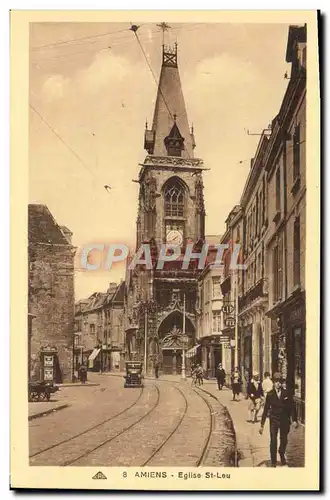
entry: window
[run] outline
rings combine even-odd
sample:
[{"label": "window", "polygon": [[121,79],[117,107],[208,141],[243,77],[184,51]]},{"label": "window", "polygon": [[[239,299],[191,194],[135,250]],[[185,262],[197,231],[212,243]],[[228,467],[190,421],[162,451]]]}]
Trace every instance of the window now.
[{"label": "window", "polygon": [[300,136],[300,124],[295,127],[295,130],[293,136],[293,182],[297,179],[300,173],[300,141],[301,143]]},{"label": "window", "polygon": [[164,192],[165,206],[165,216],[174,216],[183,217],[184,213],[184,188],[177,182],[172,182],[167,185]]},{"label": "window", "polygon": [[272,254],[273,275],[273,303],[277,302],[278,298],[278,282],[277,278],[278,278],[277,272],[278,264],[278,248],[276,245],[273,249]]},{"label": "window", "polygon": [[283,244],[283,240],[281,237],[278,243],[278,267],[277,271],[278,277],[278,299],[279,301],[282,297],[283,285],[283,251],[284,247]]},{"label": "window", "polygon": [[279,167],[276,172],[276,212],[280,212],[281,210],[281,172]]},{"label": "window", "polygon": [[95,324],[90,324],[90,334],[95,334]]},{"label": "window", "polygon": [[262,198],[262,225],[264,225],[265,221],[265,211],[266,207],[265,200],[265,195],[266,197],[265,191],[266,185],[265,178],[263,179]]},{"label": "window", "polygon": [[256,234],[258,237],[259,233],[259,196],[257,192],[256,199]]},{"label": "window", "polygon": [[205,329],[208,334],[209,332],[209,313],[208,311],[205,315]]},{"label": "window", "polygon": [[236,233],[236,242],[239,242],[240,240],[240,226],[237,226]]},{"label": "window", "polygon": [[296,328],[293,330],[294,342],[294,393],[296,397],[301,398],[302,396],[302,390],[303,366],[303,362],[302,364],[304,353],[303,355],[302,338],[302,333],[301,328]]},{"label": "window", "polygon": [[273,255],[273,296],[273,302],[277,302],[277,301],[281,300],[282,296],[283,282],[283,242],[282,237],[278,242],[278,244],[274,247],[272,255]]},{"label": "window", "polygon": [[294,223],[294,233],[293,237],[294,255],[294,264],[293,268],[294,274],[294,286],[299,286],[300,284],[300,219],[301,218],[297,217]]},{"label": "window", "polygon": [[212,294],[212,298],[220,298],[221,296],[220,278],[221,277],[214,277],[212,281],[212,287],[213,285]]},{"label": "window", "polygon": [[214,312],[213,313],[213,322],[212,331],[215,332],[220,332],[221,330],[221,315],[220,311],[216,311]]}]

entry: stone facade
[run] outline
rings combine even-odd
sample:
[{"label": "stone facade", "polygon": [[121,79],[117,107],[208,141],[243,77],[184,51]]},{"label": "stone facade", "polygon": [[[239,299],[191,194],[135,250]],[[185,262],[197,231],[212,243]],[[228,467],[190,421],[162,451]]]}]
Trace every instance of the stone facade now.
[{"label": "stone facade", "polygon": [[42,205],[30,204],[29,209],[28,231],[29,237],[28,241],[29,271],[29,311],[33,316],[30,345],[32,363],[33,377],[37,379],[41,378],[40,367],[40,356],[44,347],[56,347],[57,353],[55,375],[55,382],[70,380],[72,369],[72,344],[74,325],[74,259],[75,249],[71,243],[71,234],[68,229],[59,226],[46,206]]},{"label": "stone facade", "polygon": [[292,67],[289,82],[278,114],[267,129],[262,133],[255,156],[251,161],[251,167],[240,202],[241,219],[231,212],[223,242],[235,242],[235,223],[244,248],[243,254],[246,270],[237,273],[229,272],[228,264],[229,254],[225,255],[222,289],[223,301],[234,301],[233,284],[238,289],[238,358],[243,378],[246,382],[255,370],[260,373],[280,371],[285,379],[288,389],[293,392],[299,417],[304,422],[305,414],[305,341],[306,336],[305,305],[306,163],[305,148],[306,108],[306,26],[290,26],[286,58]]},{"label": "stone facade", "polygon": [[270,224],[266,235],[267,261],[269,280],[269,300],[267,316],[271,319],[273,354],[272,364],[274,369],[279,370],[286,379],[287,385],[294,395],[300,419],[304,421],[305,415],[305,340],[306,336],[305,301],[306,203],[306,155],[305,151],[306,139],[306,27],[290,26],[286,58],[291,64],[290,80],[279,113],[275,119],[270,143],[265,160],[266,169],[268,174],[268,183],[269,197],[273,199],[269,206],[269,218]]},{"label": "stone facade", "polygon": [[[119,285],[115,283],[110,283],[106,293],[96,292],[87,299],[80,300],[75,306],[75,334],[76,338],[75,357],[75,369],[77,369],[81,362],[88,364],[90,369],[101,371],[123,370],[124,354],[124,304],[125,282],[122,281]],[[92,360],[90,358],[94,350],[99,351],[96,357]]]},{"label": "stone facade", "polygon": [[[173,49],[163,48],[163,60],[152,128],[145,131],[145,149],[149,152],[140,168],[139,179],[140,185],[137,224],[137,250],[145,243],[152,249],[153,269],[147,269],[143,264],[127,269],[126,284],[125,318],[126,324],[126,347],[128,359],[143,359],[146,371],[152,371],[155,361],[159,362],[164,373],[181,373],[183,358],[183,350],[194,346],[196,337],[196,316],[197,280],[199,273],[195,259],[186,270],[182,268],[183,256],[188,244],[192,242],[197,250],[204,240],[204,226],[205,214],[202,177],[203,161],[192,156],[195,145],[193,133],[189,128],[177,64],[177,46]],[[166,262],[162,269],[156,265],[161,246],[164,242],[178,247],[180,255],[175,262]]]},{"label": "stone facade", "polygon": [[272,194],[268,193],[266,172],[263,164],[264,156],[268,146],[268,131],[263,133],[260,139],[256,154],[251,163],[251,169],[241,199],[241,206],[244,213],[244,262],[246,269],[243,274],[239,294],[239,325],[241,330],[240,341],[240,362],[245,382],[251,378],[253,372],[257,372],[262,376],[265,371],[270,371],[270,329],[269,320],[265,315],[268,308],[268,278],[266,274],[265,262],[266,256],[264,240],[268,225],[268,204],[273,203]]}]

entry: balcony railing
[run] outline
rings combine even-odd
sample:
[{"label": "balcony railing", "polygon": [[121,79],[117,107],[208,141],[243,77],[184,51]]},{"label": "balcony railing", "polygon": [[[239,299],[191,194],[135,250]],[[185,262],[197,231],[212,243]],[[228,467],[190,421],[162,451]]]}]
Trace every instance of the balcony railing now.
[{"label": "balcony railing", "polygon": [[256,300],[260,298],[266,297],[268,292],[266,280],[263,278],[258,281],[254,287],[247,291],[247,293],[243,295],[244,296],[238,298],[238,302],[239,308],[240,311],[247,308],[249,306]]}]

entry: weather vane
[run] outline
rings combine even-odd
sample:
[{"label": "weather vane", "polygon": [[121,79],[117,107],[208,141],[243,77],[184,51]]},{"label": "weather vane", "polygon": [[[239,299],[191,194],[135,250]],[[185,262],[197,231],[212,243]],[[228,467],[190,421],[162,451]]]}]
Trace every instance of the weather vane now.
[{"label": "weather vane", "polygon": [[162,22],[156,25],[162,32],[162,40],[164,46],[164,35],[165,31],[167,31],[172,27],[170,26],[165,22]]}]

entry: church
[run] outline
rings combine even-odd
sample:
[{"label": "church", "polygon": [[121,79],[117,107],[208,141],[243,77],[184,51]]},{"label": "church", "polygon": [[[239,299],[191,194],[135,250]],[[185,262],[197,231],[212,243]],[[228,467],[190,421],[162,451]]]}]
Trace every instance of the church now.
[{"label": "church", "polygon": [[[143,361],[146,372],[151,373],[157,361],[163,374],[180,374],[182,369],[183,355],[196,345],[196,310],[197,284],[200,271],[197,267],[198,261],[192,259],[187,270],[182,268],[182,260],[188,243],[193,244],[193,252],[199,252],[205,239],[205,212],[202,174],[204,169],[203,160],[194,157],[195,140],[193,129],[189,125],[178,67],[178,51],[176,43],[173,47],[162,45],[162,63],[151,129],[146,123],[144,147],[147,153],[138,176],[139,187],[138,210],[136,226],[136,250],[144,244],[150,245],[154,266],[148,269],[142,264],[131,270],[127,266],[125,311],[126,325],[126,359]],[[180,247],[179,256],[176,261],[166,262],[161,270],[156,264],[160,246],[165,243]]]}]

